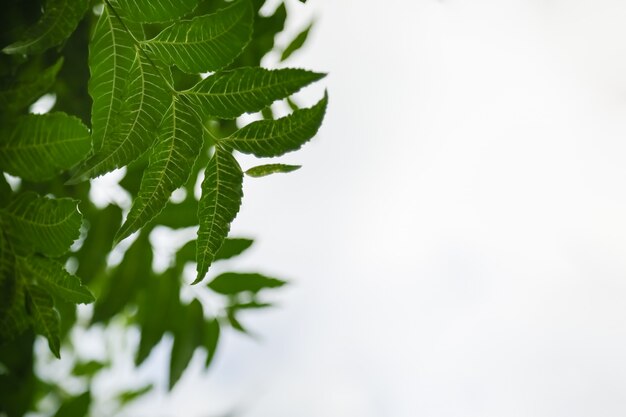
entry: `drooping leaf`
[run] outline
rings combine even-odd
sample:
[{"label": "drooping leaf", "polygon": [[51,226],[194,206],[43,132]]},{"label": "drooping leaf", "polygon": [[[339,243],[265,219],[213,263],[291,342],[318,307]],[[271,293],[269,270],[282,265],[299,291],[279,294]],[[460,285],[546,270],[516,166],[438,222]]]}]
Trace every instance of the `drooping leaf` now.
[{"label": "drooping leaf", "polygon": [[219,322],[216,318],[209,320],[205,321],[203,333],[203,339],[202,343],[205,348],[207,352],[207,356],[205,362],[205,367],[208,367],[211,363],[215,355],[217,348],[219,340],[220,334],[220,327]]},{"label": "drooping leaf", "polygon": [[171,390],[182,375],[190,361],[196,348],[201,346],[203,339],[202,335],[204,323],[203,310],[199,300],[195,299],[188,305],[183,306],[182,317],[176,330],[170,360],[169,389]]},{"label": "drooping leaf", "polygon": [[228,295],[246,292],[256,293],[265,288],[277,288],[286,284],[286,281],[269,277],[255,273],[240,273],[228,272],[219,275],[211,281],[207,286],[217,293]]},{"label": "drooping leaf", "polygon": [[324,77],[325,74],[312,72],[300,69],[282,69],[270,70],[258,68],[241,68],[230,71],[219,72],[204,79],[190,89],[181,92],[196,101],[203,116],[214,116],[227,119],[236,117],[246,112],[253,112],[261,110],[275,101],[293,94],[303,87]]},{"label": "drooping leaf", "polygon": [[155,53],[164,63],[175,65],[183,71],[192,73],[216,71],[231,63],[241,52],[251,38],[253,17],[249,0],[237,0],[227,7],[213,14],[196,17],[191,20],[177,22],[166,28],[154,38],[142,43]]},{"label": "drooping leaf", "polygon": [[251,168],[246,171],[245,174],[252,177],[262,177],[277,173],[287,173],[292,172],[301,168],[301,165],[272,164],[265,164],[267,165],[262,165]]},{"label": "drooping leaf", "polygon": [[199,226],[196,250],[197,268],[198,275],[194,283],[200,282],[205,275],[228,234],[230,228],[230,224],[236,216],[239,210],[243,193],[242,188],[243,174],[239,165],[232,155],[217,146],[216,150],[205,171],[205,178],[202,184],[202,195],[198,207]]},{"label": "drooping leaf", "polygon": [[8,77],[0,79],[0,109],[6,109],[14,111],[19,110],[31,104],[49,90],[54,83],[57,75],[63,64],[63,58],[59,58],[53,65],[40,72],[20,72],[15,79]]},{"label": "drooping leaf", "polygon": [[289,58],[292,54],[298,50],[303,46],[307,39],[310,31],[314,23],[312,23],[301,32],[297,34],[295,38],[290,42],[284,50],[281,55],[280,62],[284,61]]},{"label": "drooping leaf", "polygon": [[24,258],[20,257],[18,264],[22,274],[32,277],[39,285],[53,295],[72,303],[79,304],[87,304],[93,302],[95,299],[92,293],[85,287],[81,283],[78,277],[66,271],[63,265],[53,260],[38,256],[33,255]]},{"label": "drooping leaf", "polygon": [[91,394],[89,390],[79,395],[71,397],[63,402],[53,417],[80,417],[87,416],[91,402]]},{"label": "drooping leaf", "polygon": [[42,288],[34,284],[26,284],[25,290],[26,294],[26,309],[31,319],[35,331],[47,338],[49,347],[53,354],[60,359],[60,319],[59,314],[54,308],[52,297]]},{"label": "drooping leaf", "polygon": [[89,7],[89,0],[47,0],[45,3],[42,16],[38,22],[24,33],[21,40],[4,47],[2,51],[7,54],[34,54],[42,52],[54,46],[61,44],[75,29]]},{"label": "drooping leaf", "polygon": [[59,256],[67,252],[70,246],[79,236],[82,217],[77,208],[77,201],[67,198],[55,199],[39,196],[32,192],[25,192],[16,197],[0,214],[8,227],[7,233],[14,243],[18,243],[22,250],[31,250],[53,256]]},{"label": "drooping leaf", "polygon": [[263,120],[250,123],[220,142],[226,147],[235,149],[243,153],[252,154],[259,157],[270,157],[279,156],[298,149],[316,134],[323,120],[328,100],[326,96],[313,107],[294,111],[291,115],[275,120]]},{"label": "drooping leaf", "polygon": [[63,113],[52,113],[40,115],[31,114],[18,117],[15,122],[3,127],[0,132],[0,169],[27,180],[36,181],[43,181],[54,177],[62,170],[69,169],[83,158],[91,147],[88,128],[77,118]]},{"label": "drooping leaf", "polygon": [[134,59],[127,76],[127,82],[119,97],[123,101],[119,107],[118,112],[111,115],[111,125],[103,139],[102,147],[84,163],[82,168],[73,176],[77,179],[95,177],[130,163],[142,155],[153,143],[156,137],[155,131],[162,119],[164,113],[171,101],[171,95],[157,67],[153,65],[155,61],[149,61],[137,47],[135,47]]},{"label": "drooping leaf", "polygon": [[200,0],[117,0],[121,14],[136,22],[166,22],[175,20],[184,15],[193,11],[198,4]]},{"label": "drooping leaf", "polygon": [[152,151],[148,166],[144,173],[138,195],[125,222],[118,233],[116,240],[118,241],[128,236],[159,214],[168,201],[172,192],[184,184],[189,177],[194,163],[202,148],[202,125],[198,116],[191,107],[182,100],[175,98],[164,116],[159,137]]}]

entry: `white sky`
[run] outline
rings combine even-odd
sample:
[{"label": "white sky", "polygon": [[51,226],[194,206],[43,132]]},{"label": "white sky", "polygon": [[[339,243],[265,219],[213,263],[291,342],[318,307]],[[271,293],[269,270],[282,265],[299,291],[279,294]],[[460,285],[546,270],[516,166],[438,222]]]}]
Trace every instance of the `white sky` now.
[{"label": "white sky", "polygon": [[309,0],[306,6],[290,1],[294,27],[315,15],[318,20],[307,48],[289,64],[331,73],[321,86],[303,92],[301,101],[312,105],[327,86],[331,99],[326,120],[315,142],[281,161],[305,165],[294,174],[247,180],[243,209],[234,225],[234,234],[258,237],[256,247],[237,265],[239,270],[259,270],[292,280],[292,287],[275,295],[282,306],[266,313],[254,312],[242,320],[260,336],[257,340],[229,333],[220,347],[215,366],[205,375],[199,370],[200,354],[170,398],[155,396],[137,405],[135,415],[209,417],[235,410],[240,417],[528,417],[625,416],[626,410],[626,163],[626,4],[621,0],[359,0]]}]

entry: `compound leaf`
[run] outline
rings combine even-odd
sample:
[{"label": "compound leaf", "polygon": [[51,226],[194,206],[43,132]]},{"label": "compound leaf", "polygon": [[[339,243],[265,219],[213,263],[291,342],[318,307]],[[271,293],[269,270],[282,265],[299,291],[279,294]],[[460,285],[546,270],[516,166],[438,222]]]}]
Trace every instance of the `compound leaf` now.
[{"label": "compound leaf", "polygon": [[18,117],[14,122],[3,128],[0,137],[0,169],[27,180],[38,181],[46,180],[58,175],[59,171],[69,168],[81,160],[91,148],[89,131],[78,118],[62,113],[52,113],[40,115],[31,114]]},{"label": "compound leaf", "polygon": [[265,164],[267,165],[262,165],[251,168],[246,171],[245,174],[252,177],[262,177],[270,175],[276,173],[285,173],[292,172],[301,168],[300,165],[274,164]]},{"label": "compound leaf", "polygon": [[8,228],[8,234],[12,241],[19,244],[22,249],[30,249],[51,256],[59,256],[67,252],[70,246],[79,236],[82,217],[77,208],[77,201],[69,198],[54,199],[46,197],[41,197],[32,192],[25,192],[17,197],[4,209],[0,213]]},{"label": "compound leaf", "polygon": [[218,293],[226,295],[231,295],[244,292],[256,293],[265,288],[277,288],[286,284],[286,281],[269,277],[256,273],[240,273],[228,272],[219,275],[211,281],[208,285],[209,288]]},{"label": "compound leaf", "polygon": [[136,22],[166,22],[174,20],[184,15],[193,11],[198,4],[200,0],[116,0],[123,15]]},{"label": "compound leaf", "polygon": [[92,293],[85,287],[81,283],[78,277],[66,271],[62,265],[56,261],[46,258],[38,256],[29,256],[25,258],[19,258],[19,267],[23,275],[28,275],[38,282],[39,285],[44,288],[51,294],[72,303],[81,304],[87,304],[93,302],[95,299]]},{"label": "compound leaf", "polygon": [[47,0],[44,5],[43,14],[37,23],[26,30],[21,40],[3,48],[3,52],[7,54],[33,54],[42,52],[52,47],[60,44],[71,35],[87,10],[89,6],[89,0]]},{"label": "compound leaf", "polygon": [[275,120],[263,120],[254,122],[247,125],[221,141],[222,145],[228,148],[232,148],[238,151],[260,157],[270,157],[279,156],[287,152],[293,151],[298,149],[316,134],[323,120],[328,100],[327,95],[312,107],[294,111],[291,115]]},{"label": "compound leaf", "polygon": [[241,68],[230,71],[219,72],[203,79],[191,89],[181,92],[196,101],[203,116],[214,116],[227,119],[234,118],[246,112],[253,112],[261,110],[275,101],[293,94],[305,86],[324,77],[325,74],[298,69],[283,69],[269,70],[258,67],[254,68]]},{"label": "compound leaf", "polygon": [[212,14],[197,17],[191,20],[185,20],[177,22],[166,28],[154,38],[143,43],[165,63],[175,65],[183,71],[192,73],[216,71],[231,63],[241,52],[251,39],[252,31],[253,15],[250,3],[246,0],[238,0],[231,5]]},{"label": "compound leaf", "polygon": [[183,185],[189,177],[195,160],[198,156],[202,147],[202,125],[200,119],[193,109],[177,97],[173,101],[164,117],[159,137],[151,153],[148,166],[144,172],[138,195],[125,222],[118,233],[116,240],[121,240],[137,230],[161,212],[173,191]]},{"label": "compound leaf", "polygon": [[236,216],[239,210],[243,194],[242,188],[243,174],[239,165],[232,155],[218,146],[205,171],[205,178],[202,184],[202,195],[199,202],[198,214],[199,220],[199,227],[196,247],[197,277],[193,284],[200,282],[205,275],[228,234],[230,228],[230,224]]}]

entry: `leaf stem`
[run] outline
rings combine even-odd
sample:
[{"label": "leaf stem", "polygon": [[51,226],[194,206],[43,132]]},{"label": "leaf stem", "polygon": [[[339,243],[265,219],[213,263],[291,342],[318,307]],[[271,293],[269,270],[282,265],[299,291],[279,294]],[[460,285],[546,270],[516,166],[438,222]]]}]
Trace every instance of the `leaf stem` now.
[{"label": "leaf stem", "polygon": [[111,10],[115,16],[120,22],[125,31],[129,34],[136,44],[138,48],[151,65],[159,75],[174,95],[177,95],[178,93],[170,83],[168,79],[163,75],[158,67],[143,48],[140,42],[129,29],[117,11],[110,2],[109,0],[104,0],[106,4]]}]

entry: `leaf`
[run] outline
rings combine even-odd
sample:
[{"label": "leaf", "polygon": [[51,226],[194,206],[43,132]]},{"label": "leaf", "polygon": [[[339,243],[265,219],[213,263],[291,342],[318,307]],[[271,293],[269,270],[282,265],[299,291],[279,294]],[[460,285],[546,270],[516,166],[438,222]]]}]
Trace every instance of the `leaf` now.
[{"label": "leaf", "polygon": [[285,281],[255,273],[240,273],[228,272],[219,275],[211,281],[208,285],[209,288],[218,293],[226,295],[230,295],[245,292],[256,293],[265,288],[277,288],[286,284],[286,281]]},{"label": "leaf", "polygon": [[140,397],[149,392],[154,388],[153,384],[149,384],[134,390],[125,391],[121,393],[117,396],[120,403],[124,405],[135,400]]},{"label": "leaf", "polygon": [[215,256],[214,261],[221,260],[229,259],[239,255],[249,248],[254,242],[252,239],[240,238],[228,238],[224,240],[222,245],[218,251]]},{"label": "leaf", "polygon": [[122,15],[135,22],[166,22],[174,20],[184,15],[193,11],[198,4],[200,0],[116,0]]},{"label": "leaf", "polygon": [[300,69],[283,69],[269,70],[261,68],[240,68],[230,71],[220,72],[207,77],[190,89],[181,92],[196,101],[203,116],[214,116],[227,119],[234,118],[246,112],[253,112],[261,110],[275,101],[295,93],[303,87],[324,77],[325,74],[312,72]]},{"label": "leaf", "polygon": [[301,168],[302,167],[299,165],[273,164],[265,164],[267,165],[262,165],[251,168],[244,173],[252,177],[262,177],[270,175],[276,173],[287,173],[292,172]]},{"label": "leaf", "polygon": [[71,35],[87,10],[89,6],[89,0],[47,0],[44,7],[43,14],[37,23],[28,29],[23,35],[21,40],[5,47],[2,51],[7,54],[33,54],[40,53],[52,47],[60,44]]},{"label": "leaf", "polygon": [[88,415],[89,409],[91,402],[91,393],[87,391],[79,395],[72,397],[64,401],[57,411],[53,417],[83,417]]},{"label": "leaf", "polygon": [[59,58],[53,65],[41,71],[30,73],[26,71],[19,72],[16,78],[8,77],[0,80],[0,109],[8,109],[14,111],[19,110],[31,104],[49,90],[53,86],[57,75],[63,64],[63,58]]},{"label": "leaf", "polygon": [[84,163],[82,168],[74,175],[73,180],[95,177],[130,163],[141,156],[153,143],[156,136],[155,131],[171,101],[171,95],[157,68],[136,48],[133,62],[127,75],[128,79],[125,88],[121,93],[120,98],[123,102],[116,113],[110,115],[111,119],[111,125],[103,139],[102,147]]},{"label": "leaf", "polygon": [[303,46],[307,39],[310,31],[314,23],[311,23],[308,27],[298,34],[287,46],[284,50],[281,55],[280,62],[284,61],[289,58],[292,54],[298,50]]},{"label": "leaf", "polygon": [[116,241],[120,241],[134,232],[158,215],[167,203],[172,192],[184,184],[189,177],[194,163],[200,152],[203,144],[202,137],[202,124],[197,114],[186,104],[182,100],[175,98],[164,116],[159,137],[152,151],[147,169],[144,172],[139,192],[127,217],[116,237]]},{"label": "leaf", "polygon": [[79,236],[82,217],[77,208],[77,201],[67,198],[53,199],[39,196],[32,192],[25,192],[17,197],[4,209],[0,213],[8,227],[8,236],[23,249],[29,249],[52,256],[59,256],[67,252],[70,246]]},{"label": "leaf", "polygon": [[97,373],[109,365],[109,364],[93,360],[85,362],[80,362],[75,365],[72,371],[73,375],[81,377],[83,376],[92,377]]},{"label": "leaf", "polygon": [[32,284],[27,284],[25,288],[27,297],[26,308],[32,321],[35,331],[47,338],[50,349],[57,358],[60,358],[60,318],[59,314],[54,308],[52,298],[39,286]]},{"label": "leaf", "polygon": [[18,117],[15,122],[2,128],[0,135],[0,168],[4,171],[30,181],[42,181],[55,177],[62,170],[68,169],[80,161],[91,148],[89,131],[78,118],[62,113],[52,113],[40,115],[31,114]]},{"label": "leaf", "polygon": [[175,332],[170,361],[169,389],[171,390],[182,375],[190,361],[196,348],[202,344],[202,330],[204,323],[203,310],[199,301],[195,298],[189,305],[183,306],[183,316],[179,323],[179,327]]},{"label": "leaf", "polygon": [[219,321],[215,318],[205,322],[204,326],[203,335],[203,339],[202,344],[205,348],[207,352],[207,356],[205,362],[205,367],[208,367],[211,363],[215,355],[220,335],[220,328]]},{"label": "leaf", "polygon": [[18,258],[18,265],[24,275],[28,275],[35,279],[40,286],[44,288],[51,294],[72,303],[79,304],[85,304],[92,303],[95,299],[92,293],[85,287],[81,283],[78,277],[66,271],[64,267],[56,261],[46,258],[38,256],[30,256],[26,258]]},{"label": "leaf", "polygon": [[154,38],[143,42],[154,54],[167,64],[172,64],[189,73],[216,71],[228,65],[236,58],[251,39],[253,18],[252,10],[248,0],[239,0],[213,14],[197,17],[191,20],[177,22],[166,28]]},{"label": "leaf", "polygon": [[221,144],[227,148],[232,148],[243,153],[252,154],[258,157],[270,157],[279,156],[298,149],[316,134],[323,120],[328,100],[326,95],[315,106],[295,111],[290,115],[276,120],[264,120],[252,122],[221,141]]},{"label": "leaf", "polygon": [[215,152],[205,171],[205,178],[201,185],[202,193],[198,209],[199,225],[196,252],[198,274],[194,284],[200,282],[208,270],[230,229],[230,224],[236,216],[239,210],[243,193],[242,188],[243,174],[239,165],[230,153],[216,146]]},{"label": "leaf", "polygon": [[0,230],[0,346],[8,341],[13,339],[29,327],[29,320],[25,313],[25,306],[24,285],[23,281],[16,276],[16,259],[9,241],[5,236],[4,230]]}]

